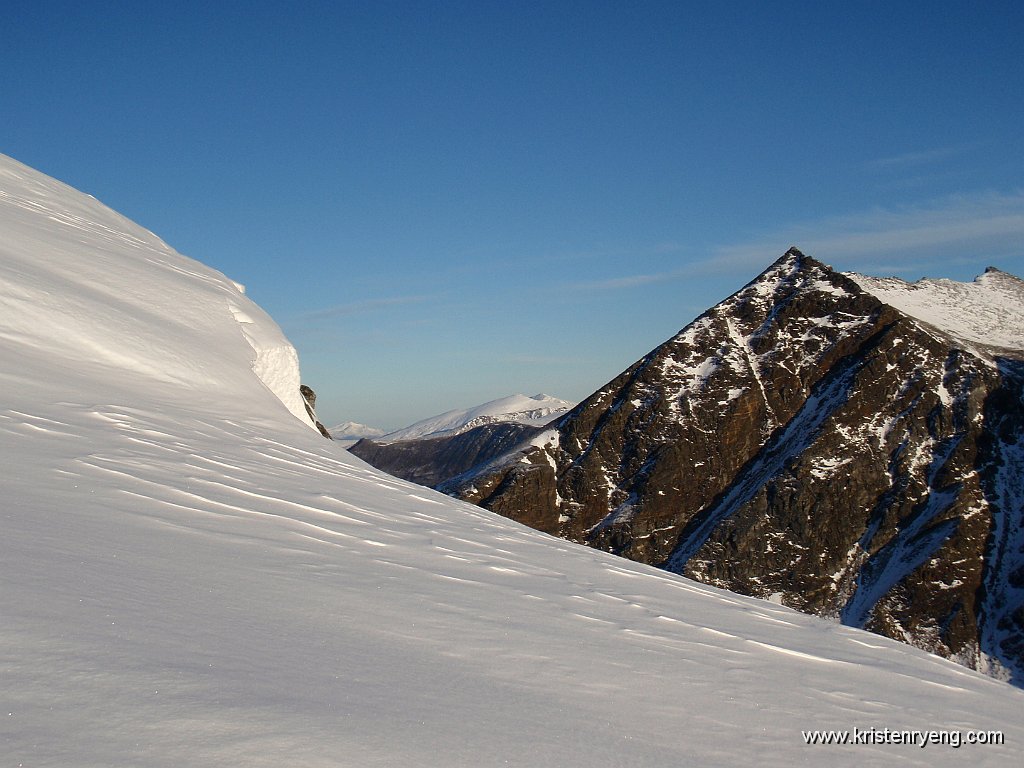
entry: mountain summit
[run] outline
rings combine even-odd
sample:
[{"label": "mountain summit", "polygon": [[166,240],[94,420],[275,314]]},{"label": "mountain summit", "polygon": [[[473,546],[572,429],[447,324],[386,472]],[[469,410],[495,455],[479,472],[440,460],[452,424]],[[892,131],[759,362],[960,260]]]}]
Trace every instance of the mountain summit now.
[{"label": "mountain summit", "polygon": [[1024,333],[1024,281],[993,269],[971,283],[927,279],[916,283],[839,273],[793,248],[744,288],[711,309],[540,433],[533,434],[506,454],[438,485],[445,491],[553,534],[738,592],[767,599],[918,645],[972,667],[1020,682],[1024,673],[1024,442]]}]

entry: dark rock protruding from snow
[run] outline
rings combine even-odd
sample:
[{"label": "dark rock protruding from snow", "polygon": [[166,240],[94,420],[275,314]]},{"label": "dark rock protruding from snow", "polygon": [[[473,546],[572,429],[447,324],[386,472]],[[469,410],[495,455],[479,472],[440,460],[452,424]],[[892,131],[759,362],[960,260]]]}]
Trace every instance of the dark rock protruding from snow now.
[{"label": "dark rock protruding from snow", "polygon": [[330,433],[327,429],[316,417],[315,411],[316,393],[308,386],[304,384],[300,386],[300,390],[307,413],[309,417],[323,436],[329,439],[333,439]]}]

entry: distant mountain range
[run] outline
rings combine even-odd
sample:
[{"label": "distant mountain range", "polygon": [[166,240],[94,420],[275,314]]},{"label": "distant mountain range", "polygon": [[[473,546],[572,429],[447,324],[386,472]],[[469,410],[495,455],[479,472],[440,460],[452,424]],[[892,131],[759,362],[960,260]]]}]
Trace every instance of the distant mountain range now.
[{"label": "distant mountain range", "polygon": [[369,436],[351,447],[351,451],[370,463],[386,467],[391,473],[424,485],[432,486],[483,464],[506,453],[528,437],[542,430],[547,423],[568,413],[575,404],[544,394],[529,396],[517,394],[467,409],[450,411],[380,437]]},{"label": "distant mountain range", "polygon": [[453,410],[420,421],[408,427],[385,434],[377,442],[391,443],[401,441],[449,437],[463,433],[479,426],[503,423],[515,423],[541,426],[568,412],[576,404],[544,394],[530,396],[515,394],[466,409]]},{"label": "distant mountain range", "polygon": [[1020,685],[1024,670],[1024,281],[991,268],[971,284],[945,280],[902,281],[839,273],[793,248],[742,290],[714,307],[566,414],[543,426],[477,427],[445,440],[416,440],[388,446],[364,441],[352,449],[378,467],[432,486],[547,532],[739,592],[764,598],[902,640]]},{"label": "distant mountain range", "polygon": [[352,440],[359,440],[365,438],[379,438],[385,434],[385,430],[380,429],[356,422],[348,421],[330,428],[329,431],[333,439],[341,441]]}]

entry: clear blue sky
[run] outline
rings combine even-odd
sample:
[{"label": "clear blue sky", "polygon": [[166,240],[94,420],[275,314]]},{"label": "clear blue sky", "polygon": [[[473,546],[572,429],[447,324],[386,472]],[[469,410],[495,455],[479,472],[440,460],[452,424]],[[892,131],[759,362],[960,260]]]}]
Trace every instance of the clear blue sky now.
[{"label": "clear blue sky", "polygon": [[299,350],[305,381],[318,391],[321,418],[390,427],[517,392],[581,399],[748,280],[793,244],[837,268],[916,279],[924,275],[969,279],[991,264],[1024,276],[1024,2],[961,2],[460,2],[54,2],[14,0],[5,5],[0,58],[0,151],[83,190],[149,228],[178,250],[225,272],[273,315]]}]

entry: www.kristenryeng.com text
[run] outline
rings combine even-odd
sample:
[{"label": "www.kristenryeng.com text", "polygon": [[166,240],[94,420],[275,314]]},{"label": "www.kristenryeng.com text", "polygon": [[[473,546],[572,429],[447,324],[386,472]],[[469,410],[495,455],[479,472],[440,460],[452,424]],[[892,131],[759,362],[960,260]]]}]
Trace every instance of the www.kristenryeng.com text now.
[{"label": "www.kristenryeng.com text", "polygon": [[1005,743],[1004,734],[1000,731],[973,730],[899,729],[869,727],[844,730],[820,730],[800,731],[806,745],[831,745],[846,746],[869,745],[907,745],[922,748],[930,746],[943,746],[951,748],[959,748],[966,745],[1001,745]]}]

